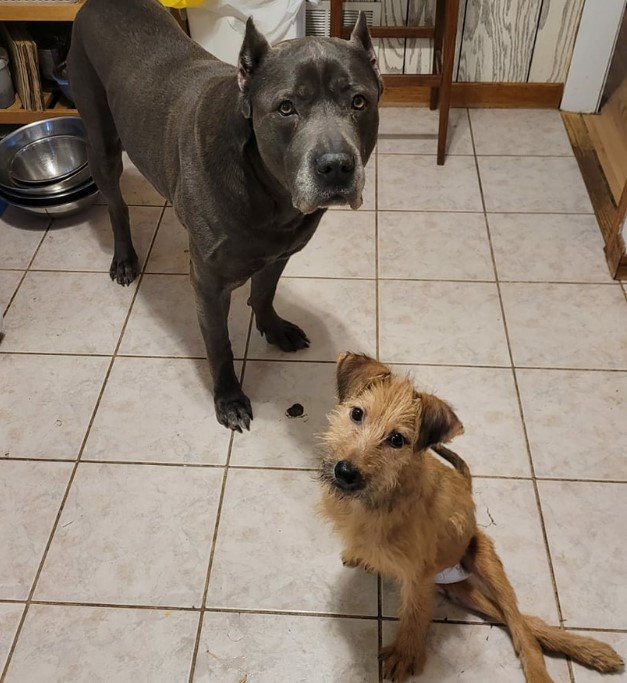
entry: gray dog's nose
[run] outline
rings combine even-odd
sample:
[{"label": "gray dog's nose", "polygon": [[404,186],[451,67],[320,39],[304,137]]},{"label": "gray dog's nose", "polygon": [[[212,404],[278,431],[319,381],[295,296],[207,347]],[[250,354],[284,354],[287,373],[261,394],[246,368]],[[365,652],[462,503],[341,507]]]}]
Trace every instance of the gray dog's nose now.
[{"label": "gray dog's nose", "polygon": [[316,172],[323,177],[325,182],[331,185],[336,184],[341,184],[352,178],[355,167],[355,161],[353,156],[345,153],[326,153],[317,158],[315,164]]},{"label": "gray dog's nose", "polygon": [[340,487],[346,490],[350,490],[358,488],[361,486],[363,480],[360,471],[350,462],[346,460],[342,460],[337,463],[334,469],[335,478]]}]

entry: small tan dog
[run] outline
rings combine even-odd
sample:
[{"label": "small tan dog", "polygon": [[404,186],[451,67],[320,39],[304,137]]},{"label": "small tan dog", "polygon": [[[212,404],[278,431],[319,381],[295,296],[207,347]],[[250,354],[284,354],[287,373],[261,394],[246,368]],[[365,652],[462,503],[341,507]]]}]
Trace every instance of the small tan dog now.
[{"label": "small tan dog", "polygon": [[[398,631],[395,641],[381,651],[385,677],[399,682],[422,671],[425,663],[425,640],[431,618],[438,574],[459,564],[460,581],[438,587],[456,602],[507,625],[528,683],[550,683],[541,649],[565,655],[605,673],[621,670],[623,659],[607,644],[553,627],[536,617],[520,614],[515,594],[490,539],[477,528],[470,473],[462,459],[441,445],[463,432],[463,426],[450,407],[435,396],[417,392],[408,378],[393,375],[388,367],[366,356],[346,353],[339,355],[337,369],[339,405],[330,418],[330,426],[324,438],[326,450],[321,472],[323,487],[322,512],[344,539],[343,564],[376,572],[399,581],[402,601]],[[431,447],[454,467],[443,464],[427,451]],[[473,576],[480,580],[483,589],[464,576]]]}]

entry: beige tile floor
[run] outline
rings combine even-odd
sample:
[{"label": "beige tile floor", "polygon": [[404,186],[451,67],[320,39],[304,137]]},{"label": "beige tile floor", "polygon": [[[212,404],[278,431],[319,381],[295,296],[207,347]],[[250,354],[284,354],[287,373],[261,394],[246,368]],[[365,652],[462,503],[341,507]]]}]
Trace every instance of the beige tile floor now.
[{"label": "beige tile floor", "polygon": [[[623,287],[609,279],[594,215],[558,114],[544,111],[454,111],[447,165],[435,166],[435,116],[426,110],[385,109],[378,152],[370,164],[365,205],[359,212],[330,211],[311,245],[291,263],[278,291],[278,309],[308,330],[312,348],[294,357],[267,347],[252,325],[244,291],[236,295],[230,321],[237,367],[256,410],[251,433],[232,436],[214,422],[209,379],[189,285],[187,244],[173,212],[131,167],[123,178],[145,273],[127,290],[108,280],[111,238],[105,207],[97,206],[79,217],[51,224],[7,209],[0,222],[0,310],[6,310],[4,340],[0,346],[0,667],[3,683],[378,683],[377,645],[391,637],[398,598],[394,586],[340,565],[337,542],[313,512],[317,498],[315,438],[333,401],[335,353],[347,348],[375,353],[455,405],[468,430],[456,445],[474,469],[479,522],[495,539],[524,608],[556,624],[600,633],[627,656],[627,537],[627,303]],[[506,634],[457,608],[439,602],[423,682],[523,683],[520,667]],[[602,677],[555,658],[549,666],[557,683],[593,683]],[[298,400],[306,408],[303,419],[287,420],[284,410]]]}]

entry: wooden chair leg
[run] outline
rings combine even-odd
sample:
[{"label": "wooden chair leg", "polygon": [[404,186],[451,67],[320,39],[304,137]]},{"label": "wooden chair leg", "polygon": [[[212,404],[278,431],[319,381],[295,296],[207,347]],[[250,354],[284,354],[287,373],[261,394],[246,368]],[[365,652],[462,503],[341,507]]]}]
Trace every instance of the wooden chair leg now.
[{"label": "wooden chair leg", "polygon": [[443,44],[442,67],[442,80],[440,88],[440,107],[438,141],[437,160],[437,165],[443,165],[445,160],[452,80],[455,50],[459,4],[459,0],[446,0]]},{"label": "wooden chair leg", "polygon": [[[435,33],[433,43],[433,62],[432,73],[438,73],[442,66],[442,48],[445,14],[445,7],[447,0],[436,0]],[[439,102],[440,87],[436,86],[431,88],[430,97],[430,109],[433,110],[437,109]]]},{"label": "wooden chair leg", "polygon": [[330,37],[341,37],[343,25],[343,0],[330,0]]}]

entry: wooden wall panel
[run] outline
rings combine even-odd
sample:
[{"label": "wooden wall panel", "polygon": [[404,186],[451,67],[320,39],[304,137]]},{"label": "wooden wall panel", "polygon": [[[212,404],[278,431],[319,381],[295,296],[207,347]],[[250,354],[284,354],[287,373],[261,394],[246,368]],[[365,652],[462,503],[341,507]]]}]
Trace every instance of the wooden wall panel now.
[{"label": "wooden wall panel", "polygon": [[[460,0],[460,5],[454,78],[459,81],[474,82],[543,82],[562,83],[566,79],[584,0]],[[429,72],[432,64],[432,48],[428,40],[379,40],[379,59],[382,72],[390,74]],[[435,0],[381,0],[382,25],[414,25],[432,23],[435,11]]]},{"label": "wooden wall panel", "polygon": [[530,68],[541,0],[469,0],[467,7],[458,74],[458,80],[462,81],[525,82]]},{"label": "wooden wall panel", "polygon": [[[392,74],[404,72],[405,52],[405,40],[399,39],[379,39],[379,64],[382,73]],[[408,8],[408,0],[382,0],[381,23],[383,25],[401,26],[406,24]]]},{"label": "wooden wall panel", "polygon": [[[426,73],[431,72],[433,56],[433,52],[431,41],[427,39],[410,39],[406,41],[405,50],[405,73]],[[435,17],[435,0],[409,0],[408,9],[408,25],[416,25],[433,24]]]},{"label": "wooden wall panel", "polygon": [[539,25],[529,76],[529,82],[565,82],[576,35],[583,7],[584,0],[544,0]]}]

